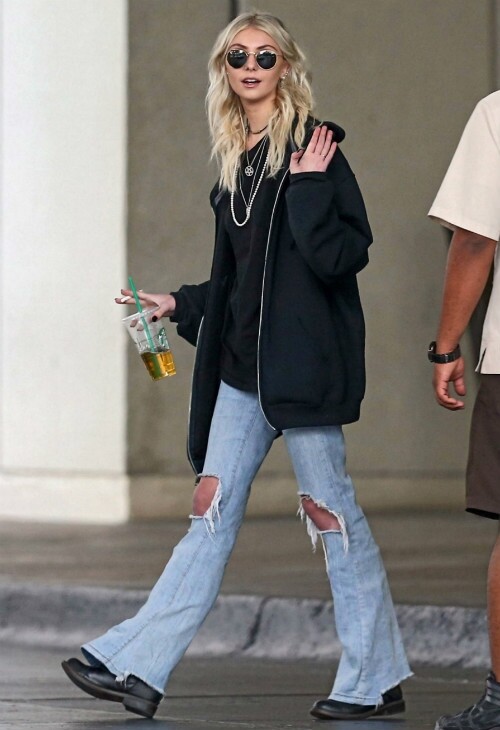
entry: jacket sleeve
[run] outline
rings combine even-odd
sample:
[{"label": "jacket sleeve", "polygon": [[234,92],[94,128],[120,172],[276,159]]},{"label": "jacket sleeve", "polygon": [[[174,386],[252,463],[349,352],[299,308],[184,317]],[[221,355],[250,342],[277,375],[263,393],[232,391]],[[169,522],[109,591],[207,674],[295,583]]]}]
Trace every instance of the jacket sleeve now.
[{"label": "jacket sleeve", "polygon": [[317,276],[326,283],[330,283],[335,277],[351,273],[358,273],[368,262],[368,248],[372,241],[372,236],[363,200],[354,175],[341,151],[337,149],[327,172],[308,172],[291,175],[289,187],[286,194],[288,215],[293,237],[300,253]]},{"label": "jacket sleeve", "polygon": [[183,285],[177,292],[171,292],[176,302],[176,307],[175,312],[170,318],[171,321],[177,324],[177,330],[178,334],[192,344],[196,345],[200,325],[204,314],[207,295],[210,282],[208,281],[198,285]]}]

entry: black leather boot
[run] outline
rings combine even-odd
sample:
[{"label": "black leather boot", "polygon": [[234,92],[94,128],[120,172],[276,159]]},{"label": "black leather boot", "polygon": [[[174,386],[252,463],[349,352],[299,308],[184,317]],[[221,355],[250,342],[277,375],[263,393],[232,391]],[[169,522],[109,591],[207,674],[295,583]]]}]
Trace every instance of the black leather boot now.
[{"label": "black leather boot", "polygon": [[66,674],[74,684],[87,693],[99,699],[103,699],[122,703],[127,710],[147,718],[153,717],[162,698],[162,694],[153,689],[141,680],[131,674],[123,680],[119,680],[104,666],[98,667],[88,666],[76,658],[72,658],[61,663]]},{"label": "black leather boot", "polygon": [[398,685],[382,695],[382,703],[377,705],[362,705],[334,700],[329,699],[317,701],[313,706],[310,712],[314,717],[324,720],[355,720],[364,719],[372,716],[387,715],[391,715],[405,711],[405,704],[400,685]]}]

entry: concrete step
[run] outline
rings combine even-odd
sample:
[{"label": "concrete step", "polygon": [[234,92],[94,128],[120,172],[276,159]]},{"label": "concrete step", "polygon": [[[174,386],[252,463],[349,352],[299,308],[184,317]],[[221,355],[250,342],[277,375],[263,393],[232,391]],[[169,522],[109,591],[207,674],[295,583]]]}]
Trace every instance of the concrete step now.
[{"label": "concrete step", "polygon": [[[332,602],[318,599],[285,598],[254,595],[221,595],[187,653],[196,657],[221,656],[244,656],[259,659],[296,659],[335,660],[340,656],[340,645],[334,629]],[[102,633],[112,625],[136,613],[147,597],[148,591],[81,586],[0,583],[0,639],[27,644],[77,648],[82,643]],[[490,663],[485,609],[447,606],[403,605],[396,605],[397,614],[410,662],[439,667],[487,668]]]}]

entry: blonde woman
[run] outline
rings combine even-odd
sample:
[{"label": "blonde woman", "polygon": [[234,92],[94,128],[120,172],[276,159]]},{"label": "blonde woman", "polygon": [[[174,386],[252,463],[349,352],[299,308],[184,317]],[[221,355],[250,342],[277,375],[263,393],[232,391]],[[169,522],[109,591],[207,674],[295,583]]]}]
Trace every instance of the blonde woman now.
[{"label": "blonde woman", "polygon": [[[62,664],[74,684],[95,697],[122,702],[126,709],[149,718],[154,715],[172,670],[180,660],[215,601],[243,517],[253,478],[277,436],[283,435],[297,479],[301,514],[314,544],[321,538],[335,603],[336,628],[343,650],[330,697],[316,702],[311,712],[317,718],[351,720],[404,711],[400,682],[410,675],[380,554],[346,473],[342,424],[357,421],[364,392],[364,322],[355,275],[367,264],[371,234],[359,188],[339,145],[345,133],[333,123],[318,124],[311,115],[313,104],[302,53],[281,22],[270,14],[240,14],[218,37],[209,62],[208,117],[215,155],[220,163],[220,178],[210,197],[216,220],[216,239],[210,282],[184,286],[172,294],[142,294],[143,304],[159,304],[159,314],[177,322],[178,333],[197,347],[191,401],[188,454],[197,476],[191,525],[139,613],[82,647],[89,666],[74,658]],[[117,303],[130,301],[131,292],[123,289]]]}]

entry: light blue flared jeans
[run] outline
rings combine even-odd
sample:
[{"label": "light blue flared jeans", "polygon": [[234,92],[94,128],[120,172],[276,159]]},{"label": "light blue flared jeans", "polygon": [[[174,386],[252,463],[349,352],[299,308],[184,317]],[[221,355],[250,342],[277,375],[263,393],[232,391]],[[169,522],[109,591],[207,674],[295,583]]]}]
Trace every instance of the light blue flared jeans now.
[{"label": "light blue flared jeans", "polygon": [[[117,676],[135,675],[162,694],[170,674],[185,652],[214,603],[243,518],[253,479],[277,435],[265,420],[256,394],[239,391],[222,382],[213,417],[203,475],[218,477],[218,486],[210,508],[202,517],[192,517],[190,529],[177,546],[147,601],[135,616],[113,627],[102,636],[84,645],[83,652],[92,664],[101,663]],[[382,561],[365,517],[356,500],[352,482],[345,470],[345,452],[342,428],[335,426],[287,429],[283,433],[295,473],[301,498],[309,498],[336,516],[340,529],[320,531],[301,509],[313,542],[320,536],[324,549],[328,576],[332,590],[337,633],[342,646],[342,653],[330,698],[364,705],[379,704],[382,694],[411,674],[406,658]]]}]

